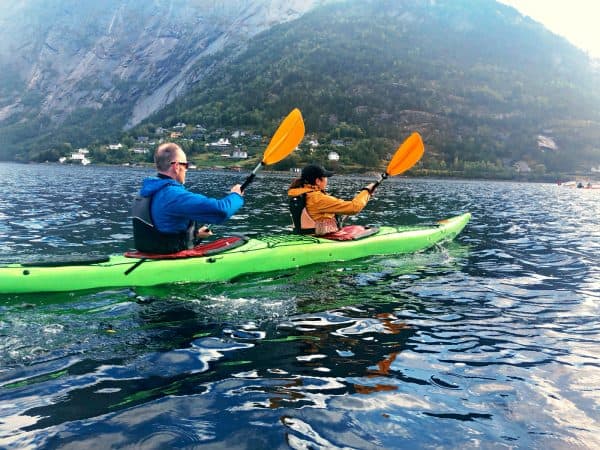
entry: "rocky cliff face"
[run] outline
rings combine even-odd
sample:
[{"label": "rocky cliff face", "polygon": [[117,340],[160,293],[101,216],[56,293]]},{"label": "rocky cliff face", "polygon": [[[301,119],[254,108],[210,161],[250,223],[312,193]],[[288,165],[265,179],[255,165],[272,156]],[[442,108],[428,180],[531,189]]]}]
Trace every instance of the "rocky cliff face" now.
[{"label": "rocky cliff face", "polygon": [[0,124],[44,117],[52,123],[59,123],[79,111],[101,109],[109,105],[122,105],[128,112],[125,127],[133,126],[183,93],[211,68],[202,62],[203,58],[225,48],[234,53],[250,38],[273,25],[294,19],[327,0],[104,0],[100,2],[82,2],[78,0],[23,0],[10,3],[0,15],[0,65],[7,70],[0,71]]}]

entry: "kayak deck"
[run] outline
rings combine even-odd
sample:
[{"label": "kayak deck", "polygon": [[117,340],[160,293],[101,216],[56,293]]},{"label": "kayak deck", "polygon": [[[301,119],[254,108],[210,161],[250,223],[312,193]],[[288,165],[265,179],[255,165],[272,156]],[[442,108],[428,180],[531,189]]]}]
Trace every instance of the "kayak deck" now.
[{"label": "kayak deck", "polygon": [[350,260],[375,255],[410,253],[428,248],[439,242],[453,239],[466,225],[470,219],[470,212],[440,222],[435,226],[382,226],[376,234],[360,240],[342,241],[333,241],[317,237],[288,234],[267,236],[249,239],[242,246],[214,255],[181,259],[139,259],[116,255],[100,261],[88,263],[63,264],[56,266],[24,264],[10,264],[0,265],[0,293],[23,293],[72,291],[84,289],[147,286],[178,282],[204,283],[226,281],[241,275],[289,269],[317,263]]}]

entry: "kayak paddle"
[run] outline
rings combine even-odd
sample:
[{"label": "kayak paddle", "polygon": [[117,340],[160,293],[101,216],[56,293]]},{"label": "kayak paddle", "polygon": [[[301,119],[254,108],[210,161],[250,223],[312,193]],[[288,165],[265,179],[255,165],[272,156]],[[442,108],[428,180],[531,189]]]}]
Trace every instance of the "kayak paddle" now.
[{"label": "kayak paddle", "polygon": [[277,129],[265,151],[262,160],[245,180],[241,187],[242,192],[254,180],[256,173],[261,167],[279,162],[291,153],[299,144],[304,137],[305,129],[303,119],[300,110],[296,108],[290,112]]},{"label": "kayak paddle", "polygon": [[[264,166],[274,164],[280,161],[290,154],[299,144],[304,136],[305,128],[302,116],[299,109],[295,107],[282,122],[272,137],[264,153],[262,161],[257,165],[241,186],[241,191],[244,192],[248,185],[255,179],[257,171]],[[200,229],[210,230],[210,225],[203,225]]]},{"label": "kayak paddle", "polygon": [[[369,192],[372,195],[375,190],[380,184],[384,180],[390,176],[396,176],[412,168],[421,158],[424,152],[424,145],[421,137],[419,133],[413,132],[398,148],[388,165],[385,173],[381,173],[379,181],[375,182],[372,188]],[[340,229],[343,224],[347,216],[345,215],[341,217],[340,224]]]},{"label": "kayak paddle", "polygon": [[424,146],[420,133],[414,132],[399,146],[388,165],[385,173],[382,173],[380,178],[374,185],[372,191],[373,191],[378,187],[381,182],[390,176],[396,176],[412,168],[421,158],[424,152]]}]

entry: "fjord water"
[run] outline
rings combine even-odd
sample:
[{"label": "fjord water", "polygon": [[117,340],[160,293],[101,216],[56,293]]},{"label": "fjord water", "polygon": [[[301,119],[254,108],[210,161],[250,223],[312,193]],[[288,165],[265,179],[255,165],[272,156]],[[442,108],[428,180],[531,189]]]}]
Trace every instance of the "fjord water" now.
[{"label": "fjord water", "polygon": [[[600,444],[600,263],[600,190],[569,189],[547,184],[417,179],[388,179],[356,222],[375,224],[424,224],[470,210],[473,220],[455,241],[414,255],[380,257],[244,277],[225,283],[0,297],[0,448],[312,448],[598,448]],[[0,199],[0,261],[20,261],[53,254],[118,253],[132,246],[128,207],[142,177],[153,172],[149,169],[0,164],[3,193]],[[287,231],[289,223],[285,195],[290,176],[262,173],[248,191],[244,208],[225,226],[215,226],[215,233],[242,232],[252,235]],[[239,173],[190,171],[188,186],[215,196],[242,179]],[[330,180],[331,191],[349,197],[371,178],[335,177]]]}]

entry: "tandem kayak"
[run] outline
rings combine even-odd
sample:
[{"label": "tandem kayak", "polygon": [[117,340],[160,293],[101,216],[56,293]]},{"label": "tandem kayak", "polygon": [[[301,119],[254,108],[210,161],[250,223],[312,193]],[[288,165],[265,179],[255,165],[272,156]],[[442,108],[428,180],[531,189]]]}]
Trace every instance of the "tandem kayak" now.
[{"label": "tandem kayak", "polygon": [[410,253],[426,249],[438,243],[452,239],[461,232],[471,218],[470,212],[438,222],[432,226],[381,226],[373,235],[357,240],[335,241],[312,236],[286,234],[244,239],[239,245],[218,253],[201,256],[172,259],[149,259],[115,255],[93,260],[52,261],[0,264],[0,293],[5,294],[72,291],[88,289],[148,286],[180,282],[193,283],[205,283],[227,281],[240,275],[290,269],[313,264],[356,259],[376,255]]}]

